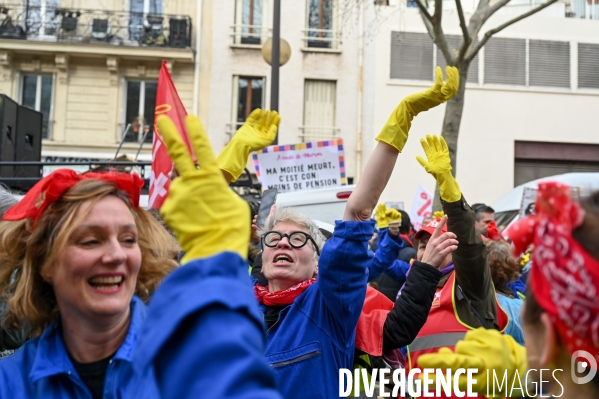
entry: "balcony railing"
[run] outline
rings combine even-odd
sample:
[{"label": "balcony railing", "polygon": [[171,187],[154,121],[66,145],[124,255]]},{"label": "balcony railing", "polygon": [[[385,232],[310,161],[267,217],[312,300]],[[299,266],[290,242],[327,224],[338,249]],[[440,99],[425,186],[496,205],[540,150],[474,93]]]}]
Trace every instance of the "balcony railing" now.
[{"label": "balcony railing", "polygon": [[335,50],[339,49],[341,40],[341,36],[340,32],[335,30],[321,29],[306,29],[302,31],[304,35],[304,48],[326,49]]},{"label": "balcony railing", "polygon": [[234,45],[254,45],[259,46],[265,42],[267,38],[271,36],[272,29],[259,25],[231,25],[231,35]]},{"label": "balcony railing", "polygon": [[340,129],[335,127],[315,126],[300,126],[301,133],[299,136],[303,142],[319,141],[332,139],[337,137]]},{"label": "balcony railing", "polygon": [[21,4],[2,4],[0,8],[0,39],[19,39],[100,44],[146,46],[178,47],[183,48],[190,47],[192,26],[190,17],[181,15],[157,15],[116,11],[73,9],[33,6],[26,7]]}]

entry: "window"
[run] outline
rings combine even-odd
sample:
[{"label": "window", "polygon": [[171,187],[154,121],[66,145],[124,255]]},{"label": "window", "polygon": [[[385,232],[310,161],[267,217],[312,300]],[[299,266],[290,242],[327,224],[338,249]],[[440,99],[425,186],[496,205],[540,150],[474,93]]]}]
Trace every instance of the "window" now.
[{"label": "window", "polygon": [[238,44],[259,45],[262,43],[263,29],[262,25],[264,17],[263,12],[263,0],[237,0],[236,7],[235,43]]},{"label": "window", "polygon": [[[433,81],[435,74],[435,68],[438,64],[445,71],[446,62],[443,53],[432,41],[428,35],[424,33],[402,32],[391,32],[391,67],[390,75],[391,79],[400,79]],[[468,82],[474,83],[478,83],[478,54],[471,62],[468,75]],[[451,48],[455,49],[460,45],[462,38],[460,35],[446,35],[446,39]]]},{"label": "window", "polygon": [[595,144],[581,144],[537,142],[515,141],[514,185],[516,186],[537,179],[570,172],[599,172],[599,145]]},{"label": "window", "polygon": [[490,38],[485,47],[485,71],[484,82],[494,84],[518,85],[525,86],[527,82],[526,75],[526,39]]},{"label": "window", "polygon": [[529,42],[529,86],[535,86],[556,87],[571,88],[570,75],[570,42],[538,40],[530,40]]},{"label": "window", "polygon": [[337,47],[337,45],[334,33],[334,0],[308,0],[308,19],[307,23],[308,27],[307,32],[307,47],[324,48],[332,49]]},{"label": "window", "polygon": [[127,81],[126,86],[126,106],[125,125],[129,124],[131,125],[124,139],[125,142],[132,142],[141,143],[144,137],[144,134],[148,133],[145,138],[145,143],[151,143],[153,138],[152,133],[154,122],[154,118],[156,99],[157,85],[157,81]]},{"label": "window", "polygon": [[336,81],[309,80],[305,80],[304,103],[304,126],[302,126],[302,141],[305,142],[335,138],[338,129],[335,128],[336,110]]},{"label": "window", "polygon": [[[162,0],[130,0],[130,14],[131,12],[129,27],[129,39],[137,41],[148,38],[160,37],[163,33],[162,20],[160,16],[162,15]],[[147,15],[156,16],[158,19],[147,19]]]},{"label": "window", "polygon": [[40,112],[43,114],[42,138],[49,139],[51,135],[51,125],[50,120],[53,102],[53,77],[50,75],[46,75],[24,74],[22,80],[22,92],[21,104]]},{"label": "window", "polygon": [[578,88],[599,88],[599,44],[578,43]]},{"label": "window", "polygon": [[30,0],[26,2],[27,12],[27,24],[30,28],[29,34],[33,36],[55,36],[58,28],[55,17],[56,13],[60,8],[60,0]]},{"label": "window", "polygon": [[428,35],[423,33],[401,32],[391,32],[391,62],[390,75],[391,79],[398,79],[421,80],[431,81],[434,75],[434,47],[433,43]]},{"label": "window", "polygon": [[263,108],[264,100],[264,91],[265,79],[260,77],[235,76],[234,80],[233,95],[232,120],[227,133],[232,137],[236,130],[241,126],[252,111],[257,108]]}]

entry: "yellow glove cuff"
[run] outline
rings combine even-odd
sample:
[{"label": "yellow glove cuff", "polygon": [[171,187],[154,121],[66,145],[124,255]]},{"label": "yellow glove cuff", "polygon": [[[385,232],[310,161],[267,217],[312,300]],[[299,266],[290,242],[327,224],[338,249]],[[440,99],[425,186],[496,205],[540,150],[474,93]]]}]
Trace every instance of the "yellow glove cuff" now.
[{"label": "yellow glove cuff", "polygon": [[462,196],[460,188],[456,180],[450,172],[448,173],[437,176],[437,182],[439,186],[440,195],[441,199],[447,202],[456,202],[460,200]]},{"label": "yellow glove cuff", "polygon": [[217,163],[220,169],[229,173],[232,177],[232,182],[235,182],[243,172],[247,164],[248,158],[251,152],[251,148],[248,146],[238,142],[234,138],[223,150],[219,155],[217,159]]},{"label": "yellow glove cuff", "polygon": [[396,108],[390,116],[387,122],[379,134],[375,139],[379,142],[383,142],[395,148],[400,152],[402,151],[408,138],[408,134],[411,127],[412,120],[416,115],[418,113],[413,112],[406,101],[404,99]]}]

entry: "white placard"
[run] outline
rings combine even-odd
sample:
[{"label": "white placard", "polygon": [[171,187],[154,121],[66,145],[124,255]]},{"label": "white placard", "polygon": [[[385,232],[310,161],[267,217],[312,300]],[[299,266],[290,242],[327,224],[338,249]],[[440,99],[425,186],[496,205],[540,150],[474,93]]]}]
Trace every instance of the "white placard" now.
[{"label": "white placard", "polygon": [[403,201],[387,201],[389,202],[385,202],[386,207],[388,208],[392,208],[398,210],[405,210],[405,206]]},{"label": "white placard", "polygon": [[419,185],[417,189],[413,200],[411,209],[409,213],[412,225],[414,226],[415,231],[419,231],[422,226],[422,222],[425,217],[431,217],[432,215],[433,195],[427,190],[423,186]]},{"label": "white placard", "polygon": [[343,143],[341,139],[289,145],[271,146],[264,149],[259,153],[253,153],[252,155],[257,176],[264,189],[277,188],[279,192],[303,191],[338,186],[347,184],[345,172]]},{"label": "white placard", "polygon": [[535,213],[534,210],[537,194],[537,188],[524,187],[523,192],[520,210],[519,217],[523,218]]}]

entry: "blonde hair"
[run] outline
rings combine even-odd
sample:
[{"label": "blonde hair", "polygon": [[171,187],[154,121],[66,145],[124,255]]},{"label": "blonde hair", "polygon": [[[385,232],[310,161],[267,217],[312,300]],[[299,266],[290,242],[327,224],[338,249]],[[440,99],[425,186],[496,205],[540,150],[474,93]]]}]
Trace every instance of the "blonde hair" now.
[{"label": "blonde hair", "polygon": [[[91,209],[99,200],[110,195],[116,196],[126,204],[132,213],[138,230],[138,243],[141,254],[141,265],[137,278],[135,294],[145,301],[148,300],[164,277],[177,266],[176,258],[180,250],[178,243],[148,212],[140,208],[133,208],[127,194],[119,190],[109,182],[90,179],[81,181],[69,189],[60,200],[50,205],[38,220],[34,229],[32,220],[4,221],[0,223],[0,295],[6,302],[8,311],[3,323],[7,328],[20,328],[29,326],[32,336],[38,335],[54,321],[59,311],[53,288],[42,276],[53,267],[75,230]],[[91,204],[83,214],[77,215],[83,203],[91,200]]]}]

